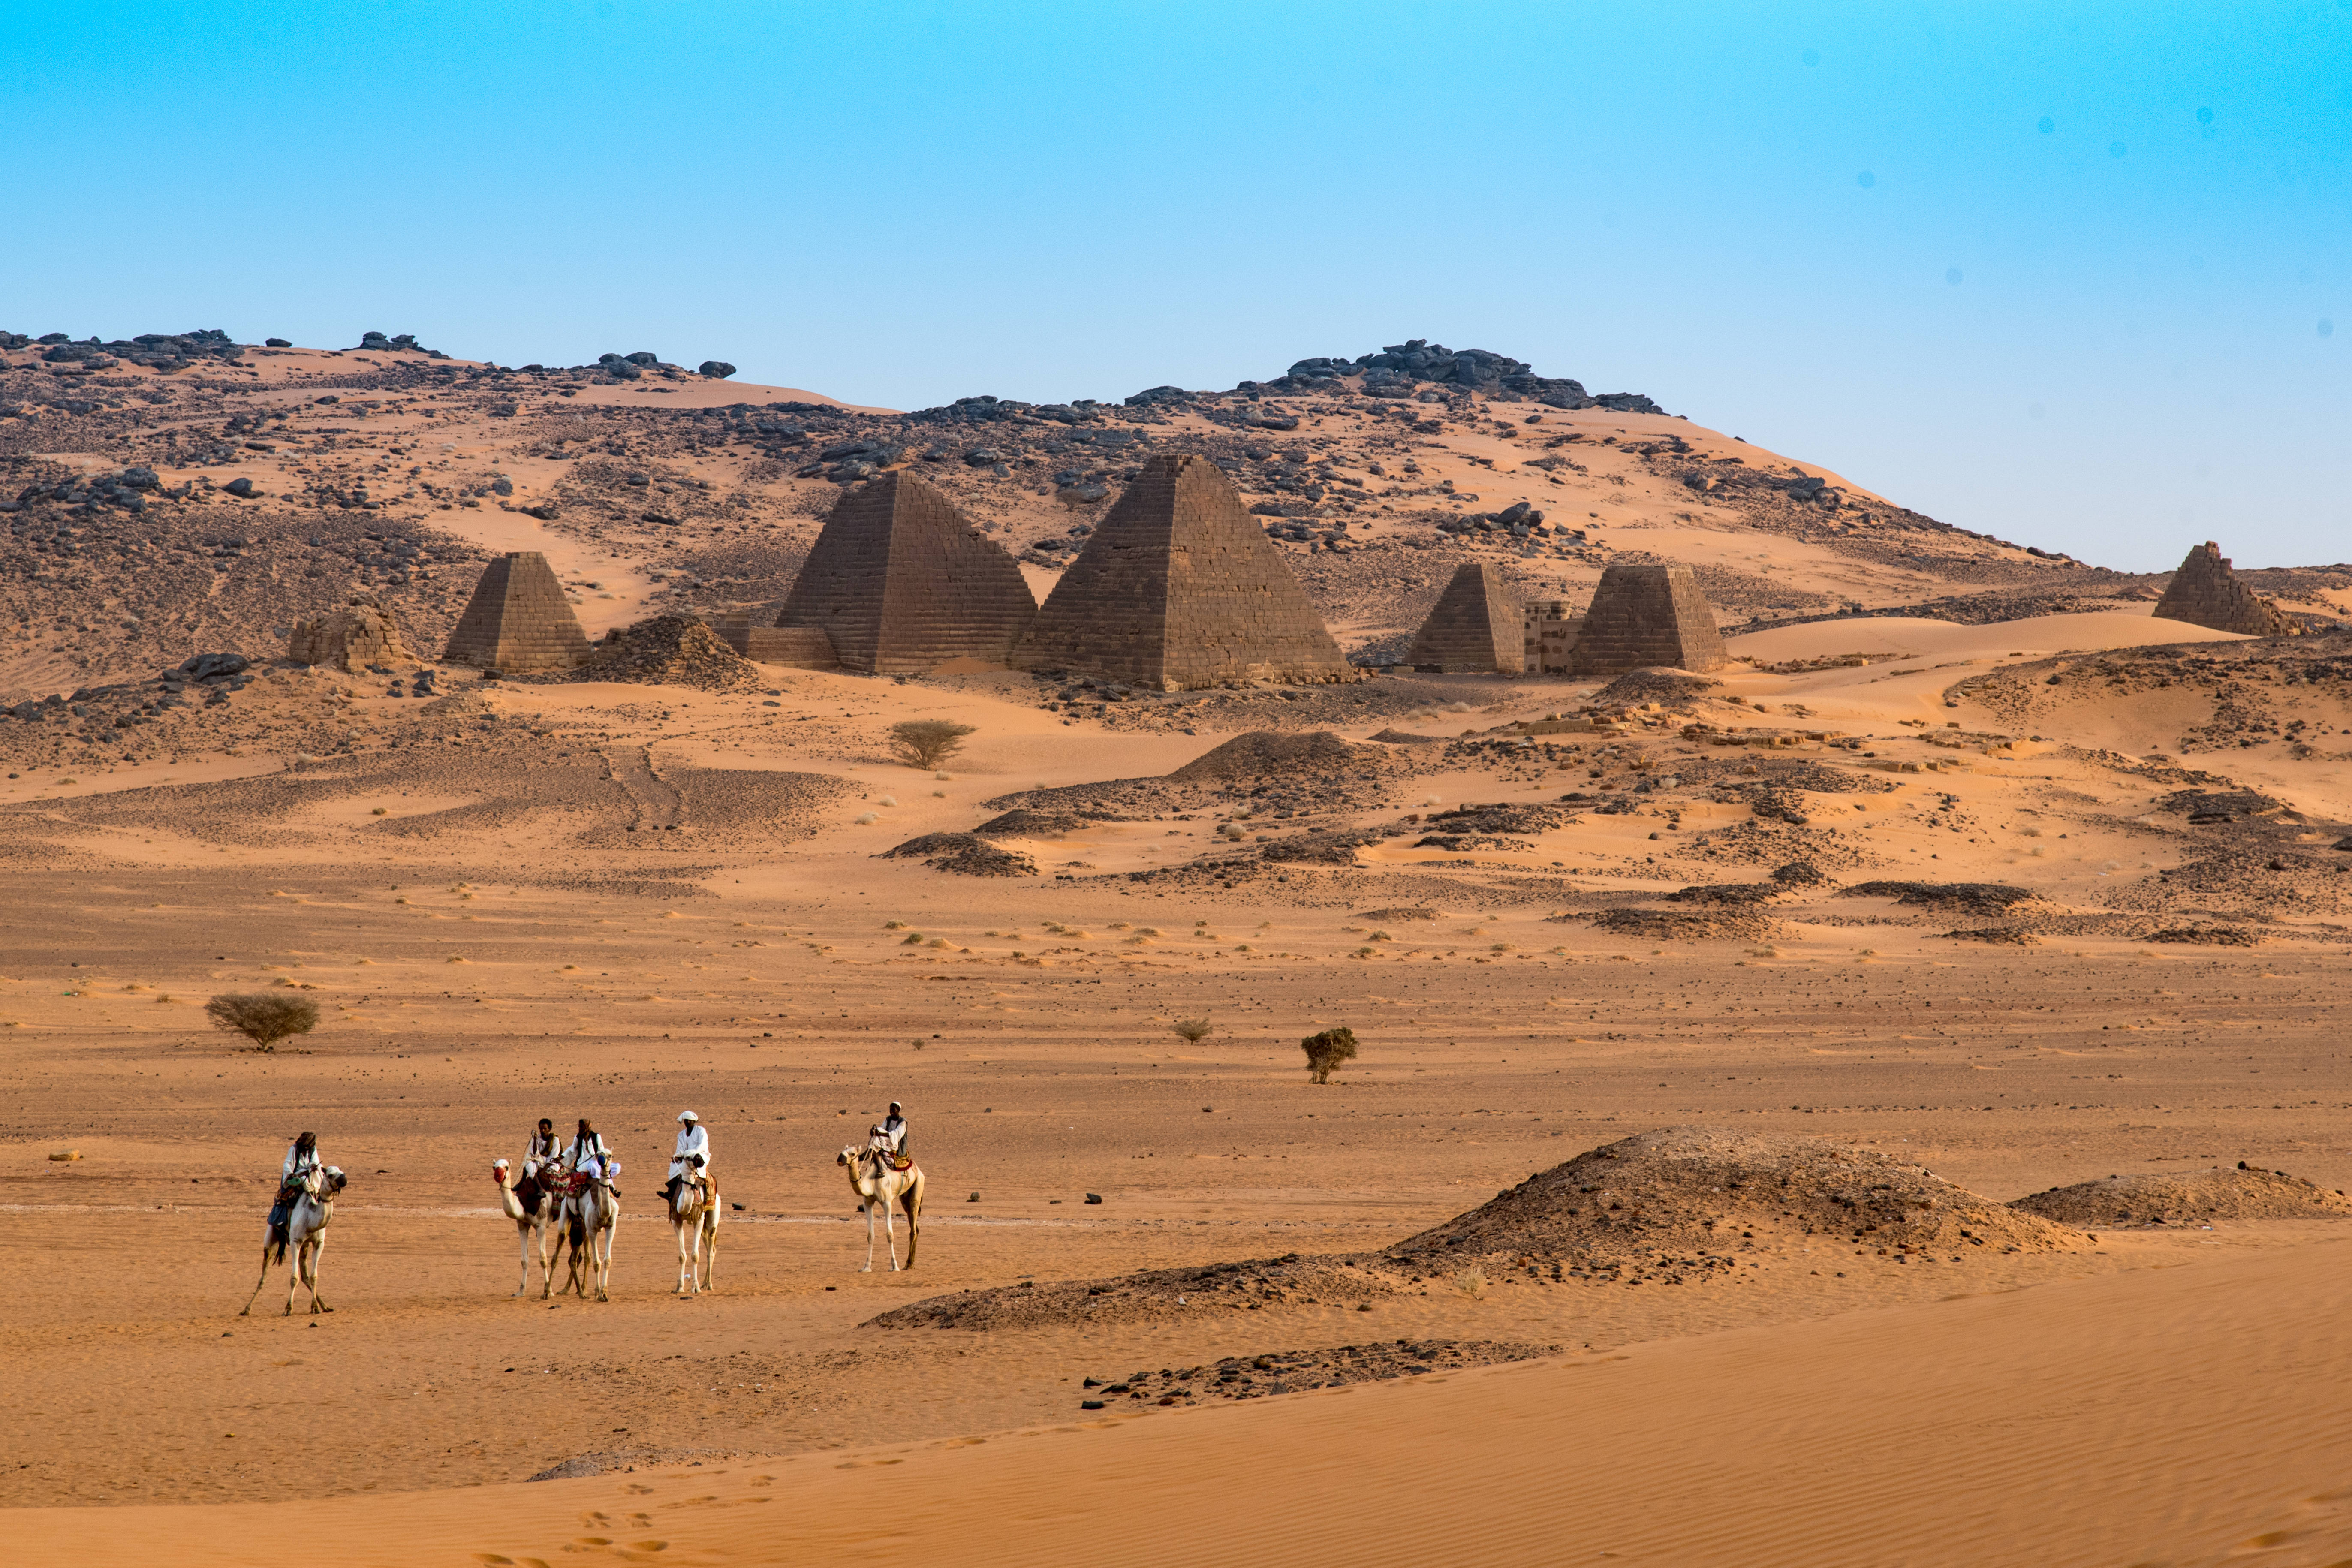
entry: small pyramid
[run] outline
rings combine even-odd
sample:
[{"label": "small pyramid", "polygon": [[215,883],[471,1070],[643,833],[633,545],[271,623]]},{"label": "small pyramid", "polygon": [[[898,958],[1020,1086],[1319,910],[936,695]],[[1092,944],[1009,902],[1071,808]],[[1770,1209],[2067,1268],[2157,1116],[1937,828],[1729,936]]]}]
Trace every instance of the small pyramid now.
[{"label": "small pyramid", "polygon": [[1407,662],[1416,669],[1449,673],[1521,673],[1525,667],[1527,636],[1521,605],[1497,568],[1486,563],[1464,562],[1409,645]]},{"label": "small pyramid", "polygon": [[411,662],[412,658],[390,606],[370,596],[354,595],[346,605],[314,619],[296,623],[289,637],[289,659],[305,665],[324,665],[349,672],[373,665]]},{"label": "small pyramid", "polygon": [[2272,602],[2253,593],[2233,576],[2231,560],[2221,556],[2216,541],[2191,548],[2154,610],[2153,616],[2258,637],[2294,636],[2302,629]]},{"label": "small pyramid", "polygon": [[1595,592],[1569,661],[1570,673],[1580,676],[1615,676],[1635,668],[1664,666],[1702,672],[1720,668],[1729,662],[1709,605],[1689,566],[1621,563],[1609,564]]},{"label": "small pyramid", "polygon": [[543,552],[518,552],[497,557],[486,567],[468,604],[449,637],[442,658],[447,662],[503,670],[530,670],[573,668],[588,659],[590,649],[584,633]]},{"label": "small pyramid", "polygon": [[1105,517],[1049,596],[1014,657],[1016,668],[1064,670],[1161,690],[1194,689],[1260,679],[1337,681],[1350,675],[1340,650],[1261,528],[1244,510],[1237,492],[1212,461],[1197,454],[1154,456]]},{"label": "small pyramid", "polygon": [[919,673],[961,657],[1003,664],[1037,613],[1035,601],[1013,556],[976,530],[948,498],[914,472],[892,470],[842,493],[773,623],[776,627],[821,628],[841,667],[859,673]]}]

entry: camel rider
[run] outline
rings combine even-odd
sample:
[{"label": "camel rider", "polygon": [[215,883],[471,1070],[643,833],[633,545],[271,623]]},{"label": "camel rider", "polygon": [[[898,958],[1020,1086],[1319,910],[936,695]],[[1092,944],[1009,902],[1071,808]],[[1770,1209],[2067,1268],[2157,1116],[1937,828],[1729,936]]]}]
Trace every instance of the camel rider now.
[{"label": "camel rider", "polygon": [[621,1192],[616,1184],[611,1181],[613,1162],[608,1148],[589,1120],[583,1117],[578,1120],[578,1132],[566,1155],[570,1169],[593,1180],[604,1181],[615,1194]]},{"label": "camel rider", "polygon": [[900,1102],[892,1101],[884,1122],[872,1131],[877,1146],[887,1150],[892,1157],[893,1167],[902,1170],[908,1168],[912,1163],[908,1126]]},{"label": "camel rider", "polygon": [[522,1173],[525,1180],[535,1180],[541,1169],[556,1159],[560,1152],[560,1143],[551,1118],[541,1118],[528,1144],[522,1164]]},{"label": "camel rider", "polygon": [[269,1215],[268,1222],[272,1237],[283,1242],[292,1205],[306,1189],[310,1177],[320,1169],[321,1163],[318,1151],[316,1132],[306,1131],[299,1134],[289,1150],[281,1165],[281,1184]]},{"label": "camel rider", "polygon": [[708,1173],[710,1155],[709,1137],[696,1113],[689,1110],[681,1112],[677,1119],[681,1125],[676,1142],[665,1191],[674,1202],[678,1183]]}]

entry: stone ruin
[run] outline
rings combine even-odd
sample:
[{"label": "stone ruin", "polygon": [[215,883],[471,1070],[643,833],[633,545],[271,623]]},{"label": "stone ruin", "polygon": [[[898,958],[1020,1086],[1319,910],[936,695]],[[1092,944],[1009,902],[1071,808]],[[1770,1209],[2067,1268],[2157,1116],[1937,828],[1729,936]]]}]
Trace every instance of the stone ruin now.
[{"label": "stone ruin", "polygon": [[1522,632],[1523,669],[1529,674],[1566,674],[1583,621],[1582,616],[1570,611],[1563,600],[1530,601],[1525,606]]},{"label": "stone ruin", "polygon": [[572,668],[588,660],[591,647],[556,575],[541,552],[516,552],[496,558],[487,566],[443,653],[444,661],[504,671]]},{"label": "stone ruin", "polygon": [[2189,551],[2153,611],[2154,616],[2255,637],[2297,636],[2302,627],[2270,601],[2255,594],[2235,578],[2230,559],[2219,555],[2218,542],[2209,542]]},{"label": "stone ruin", "polygon": [[1524,615],[1520,604],[1498,567],[1484,563],[1464,562],[1412,640],[1405,661],[1417,670],[1444,673],[1520,673],[1526,666]]},{"label": "stone ruin", "polygon": [[1102,521],[1046,600],[1012,660],[1019,669],[1064,671],[1160,690],[1194,689],[1263,680],[1339,682],[1357,679],[1310,603],[1222,470],[1197,453],[1153,456]]},{"label": "stone ruin", "polygon": [[830,664],[867,674],[923,673],[957,658],[1004,665],[1037,614],[1036,603],[1013,557],[974,528],[951,500],[917,474],[894,469],[842,493],[771,627],[744,627],[736,650],[753,659],[819,668]]},{"label": "stone ruin", "polygon": [[344,605],[313,620],[298,622],[289,635],[288,656],[292,662],[313,666],[324,665],[350,672],[371,666],[415,662],[390,606],[371,596],[355,595]]},{"label": "stone ruin", "polygon": [[776,610],[772,605],[763,611],[740,609],[721,614],[711,625],[716,635],[738,654],[753,662],[808,669],[834,669],[841,667],[830,636],[821,627],[779,627],[769,623]]},{"label": "stone ruin", "polygon": [[1570,674],[1607,678],[1642,668],[1670,667],[1701,672],[1722,668],[1729,661],[1709,605],[1689,566],[1618,562],[1605,568],[1570,657]]}]

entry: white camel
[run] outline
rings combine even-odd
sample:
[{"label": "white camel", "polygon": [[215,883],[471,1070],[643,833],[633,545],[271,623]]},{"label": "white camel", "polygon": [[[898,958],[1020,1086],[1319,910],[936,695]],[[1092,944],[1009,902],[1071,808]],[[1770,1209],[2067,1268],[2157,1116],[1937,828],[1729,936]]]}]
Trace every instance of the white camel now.
[{"label": "white camel", "polygon": [[713,1289],[718,1227],[722,1205],[714,1177],[703,1173],[679,1178],[672,1189],[670,1214],[676,1236],[679,1265],[678,1295],[690,1296]]},{"label": "white camel", "polygon": [[515,1297],[526,1296],[531,1263],[531,1242],[535,1231],[539,1244],[539,1264],[542,1279],[542,1300],[551,1296],[552,1282],[550,1254],[556,1242],[557,1194],[552,1184],[556,1167],[544,1166],[518,1184],[506,1159],[499,1159],[491,1169],[500,1189],[505,1215],[517,1225],[520,1251],[520,1275]]},{"label": "white camel", "polygon": [[299,1191],[289,1209],[283,1239],[273,1232],[266,1237],[260,1277],[240,1316],[248,1315],[273,1263],[292,1258],[285,1315],[291,1315],[293,1299],[299,1285],[307,1284],[311,1291],[310,1312],[314,1315],[334,1310],[319,1295],[319,1268],[323,1250],[323,1232],[332,1219],[334,1195],[346,1186],[346,1175],[337,1166],[313,1167],[299,1184]]},{"label": "white camel", "polygon": [[609,1176],[619,1174],[617,1164],[608,1164],[606,1178],[574,1177],[578,1184],[562,1202],[562,1212],[565,1239],[569,1242],[567,1291],[575,1291],[584,1301],[592,1275],[598,1301],[607,1301],[612,1252],[619,1212],[617,1197],[609,1184]]},{"label": "white camel", "polygon": [[868,1256],[861,1271],[871,1271],[874,1245],[874,1217],[877,1207],[882,1211],[886,1241],[894,1272],[900,1268],[895,1250],[894,1217],[901,1208],[909,1221],[909,1245],[905,1267],[910,1270],[915,1263],[925,1177],[919,1165],[894,1171],[887,1148],[851,1145],[842,1149],[836,1163],[845,1168],[868,1221]]}]

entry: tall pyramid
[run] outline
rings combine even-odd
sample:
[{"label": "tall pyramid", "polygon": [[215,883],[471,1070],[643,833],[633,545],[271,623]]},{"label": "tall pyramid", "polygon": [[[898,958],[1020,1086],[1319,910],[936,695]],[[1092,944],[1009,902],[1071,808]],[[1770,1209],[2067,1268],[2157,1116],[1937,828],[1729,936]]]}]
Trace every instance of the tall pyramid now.
[{"label": "tall pyramid", "polygon": [[2152,613],[2156,616],[2226,631],[2262,637],[2295,636],[2301,628],[2272,602],[2252,592],[2234,577],[2230,559],[2220,556],[2217,542],[2208,542],[2190,550]]},{"label": "tall pyramid", "polygon": [[1521,673],[1525,668],[1527,635],[1522,607],[1497,567],[1484,563],[1464,562],[1409,645],[1407,662],[1416,669],[1444,672]]},{"label": "tall pyramid", "polygon": [[1568,662],[1572,675],[1609,677],[1646,667],[1674,667],[1696,671],[1716,669],[1729,662],[1710,608],[1689,566],[1615,563],[1605,568]]},{"label": "tall pyramid", "polygon": [[1003,664],[1036,614],[1036,603],[1013,556],[977,531],[949,499],[915,473],[893,470],[842,493],[772,625],[824,629],[843,668],[864,673],[919,673],[960,657]]},{"label": "tall pyramid", "polygon": [[1342,680],[1350,674],[1339,648],[1276,550],[1216,465],[1199,454],[1153,456],[1106,516],[1049,596],[1013,658],[1017,668],[1065,670],[1162,690],[1192,689],[1257,679]]},{"label": "tall pyramid", "polygon": [[589,643],[545,555],[537,552],[516,552],[498,557],[487,566],[445,649],[444,661],[500,670],[530,670],[573,668],[590,658]]}]

